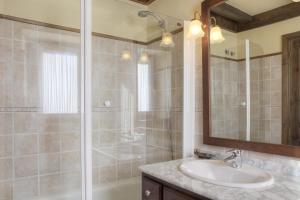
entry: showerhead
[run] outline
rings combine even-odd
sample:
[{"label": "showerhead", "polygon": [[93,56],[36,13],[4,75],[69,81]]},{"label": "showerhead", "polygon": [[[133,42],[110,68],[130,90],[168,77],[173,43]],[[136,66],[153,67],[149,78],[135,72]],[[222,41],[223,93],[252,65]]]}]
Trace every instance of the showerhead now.
[{"label": "showerhead", "polygon": [[141,17],[146,18],[144,17],[150,16],[154,17],[158,22],[159,26],[164,30],[166,30],[166,23],[164,19],[158,15],[153,12],[144,10],[138,12],[138,16]]},{"label": "showerhead", "polygon": [[144,18],[148,16],[152,16],[154,18],[158,21],[158,25],[163,31],[162,40],[160,46],[167,48],[172,47],[174,47],[175,43],[174,42],[173,37],[171,33],[167,32],[166,26],[166,22],[162,17],[155,13],[150,11],[142,10],[143,11],[139,11],[138,14],[139,17],[143,17]]}]

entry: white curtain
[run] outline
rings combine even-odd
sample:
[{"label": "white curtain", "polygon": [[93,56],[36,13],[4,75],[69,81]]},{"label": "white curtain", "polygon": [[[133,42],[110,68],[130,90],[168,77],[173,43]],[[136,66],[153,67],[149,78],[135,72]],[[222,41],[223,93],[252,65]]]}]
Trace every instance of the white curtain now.
[{"label": "white curtain", "polygon": [[75,55],[56,52],[52,53],[43,53],[43,113],[78,113],[78,75],[77,56]]}]

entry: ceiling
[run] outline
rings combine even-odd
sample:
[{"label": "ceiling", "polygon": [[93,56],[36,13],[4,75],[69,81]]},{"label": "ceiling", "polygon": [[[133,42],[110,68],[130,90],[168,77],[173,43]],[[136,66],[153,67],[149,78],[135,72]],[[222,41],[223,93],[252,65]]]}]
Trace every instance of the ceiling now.
[{"label": "ceiling", "polygon": [[132,1],[143,4],[144,5],[148,5],[155,1],[156,0],[130,0]]},{"label": "ceiling", "polygon": [[292,3],[292,0],[250,0],[252,1],[246,0],[230,0],[225,3],[229,4],[234,7],[239,9],[252,16],[258,14],[277,8],[288,4]]}]

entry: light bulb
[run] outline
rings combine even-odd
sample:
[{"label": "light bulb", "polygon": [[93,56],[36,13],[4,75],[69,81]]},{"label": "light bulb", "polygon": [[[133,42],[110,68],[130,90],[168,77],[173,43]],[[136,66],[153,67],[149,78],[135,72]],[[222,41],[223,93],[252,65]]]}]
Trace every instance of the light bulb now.
[{"label": "light bulb", "polygon": [[225,39],[223,36],[221,28],[219,26],[215,26],[211,28],[210,35],[210,41],[212,44],[221,43],[226,40]]},{"label": "light bulb", "polygon": [[172,34],[168,32],[164,32],[162,38],[162,40],[160,46],[163,47],[174,47],[175,45],[173,38],[173,35]]},{"label": "light bulb", "polygon": [[141,53],[140,58],[140,63],[148,63],[149,61],[149,57],[147,53],[146,52],[142,52],[144,53]]},{"label": "light bulb", "polygon": [[196,19],[192,21],[189,27],[189,34],[190,32],[191,36],[196,37],[202,37],[204,36],[204,32],[202,28],[202,24],[200,20]]},{"label": "light bulb", "polygon": [[126,50],[122,52],[121,59],[125,61],[130,60],[131,59],[131,55],[129,51],[127,50]]}]

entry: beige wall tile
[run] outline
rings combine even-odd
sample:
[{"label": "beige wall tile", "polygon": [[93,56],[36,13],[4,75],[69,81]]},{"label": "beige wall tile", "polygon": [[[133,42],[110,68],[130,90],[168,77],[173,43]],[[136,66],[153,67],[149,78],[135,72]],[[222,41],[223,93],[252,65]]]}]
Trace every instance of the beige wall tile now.
[{"label": "beige wall tile", "polygon": [[1,97],[0,100],[0,106],[3,107],[11,107],[13,104],[13,95],[11,92],[13,88],[13,72],[10,61],[0,61],[0,78],[1,76],[0,83],[0,93]]},{"label": "beige wall tile", "polygon": [[60,155],[59,153],[56,153],[52,154],[43,154],[39,155],[39,173],[42,174],[59,173],[60,171],[60,163],[61,163],[60,159]]},{"label": "beige wall tile", "polygon": [[1,31],[0,32],[0,38],[12,39],[10,38],[12,38],[13,28],[13,22],[9,20],[1,19],[0,22]]},{"label": "beige wall tile", "polygon": [[60,174],[52,174],[50,175],[41,176],[40,179],[40,195],[50,195],[62,193],[64,192],[63,189],[63,182],[62,178]]},{"label": "beige wall tile", "polygon": [[118,168],[117,175],[118,180],[130,178],[131,176],[131,164],[129,163],[119,163],[117,167]]},{"label": "beige wall tile", "polygon": [[12,178],[13,176],[13,168],[12,170],[13,166],[12,159],[0,159],[0,180],[7,180]]},{"label": "beige wall tile", "polygon": [[37,42],[38,37],[37,26],[29,24],[18,22],[13,22],[13,32],[14,40],[21,41],[26,41]]},{"label": "beige wall tile", "polygon": [[24,157],[19,157],[14,159],[14,165],[15,177],[18,178],[25,177],[29,177],[34,176],[38,174],[38,157],[36,156],[28,156]]},{"label": "beige wall tile", "polygon": [[12,54],[12,44],[11,46],[12,41],[10,40],[4,39],[0,39],[0,61],[10,61]]},{"label": "beige wall tile", "polygon": [[13,195],[14,199],[19,200],[28,200],[32,199],[38,195],[38,181],[36,177],[32,178],[29,178],[17,180],[15,181],[13,189]]},{"label": "beige wall tile", "polygon": [[47,134],[43,135],[39,135],[39,152],[42,153],[49,153],[60,152],[60,143],[61,139],[60,138],[60,134]]},{"label": "beige wall tile", "polygon": [[75,152],[66,153],[62,153],[61,164],[62,169],[63,171],[68,170],[79,170],[81,169],[81,165],[80,152],[75,151]]},{"label": "beige wall tile", "polygon": [[5,182],[0,182],[0,199],[7,200],[9,200],[13,198],[12,183],[13,182],[7,181],[3,181]]},{"label": "beige wall tile", "polygon": [[80,150],[80,141],[81,143],[80,138],[81,140],[80,135],[80,133],[65,133],[61,135],[62,149],[62,151],[76,151]]},{"label": "beige wall tile", "polygon": [[81,172],[79,171],[75,171],[73,172],[67,172],[62,174],[63,186],[62,184],[63,193],[69,192],[80,191],[81,187]]},{"label": "beige wall tile", "polygon": [[13,143],[12,136],[0,136],[0,158],[3,157],[8,157],[12,156],[12,149]]},{"label": "beige wall tile", "polygon": [[117,166],[115,165],[111,165],[113,166],[107,166],[99,168],[99,178],[100,176],[99,181],[102,183],[106,183],[113,182],[117,180]]},{"label": "beige wall tile", "polygon": [[38,138],[36,134],[32,134],[34,135],[18,135],[14,136],[14,154],[17,156],[34,154],[38,153]]}]

